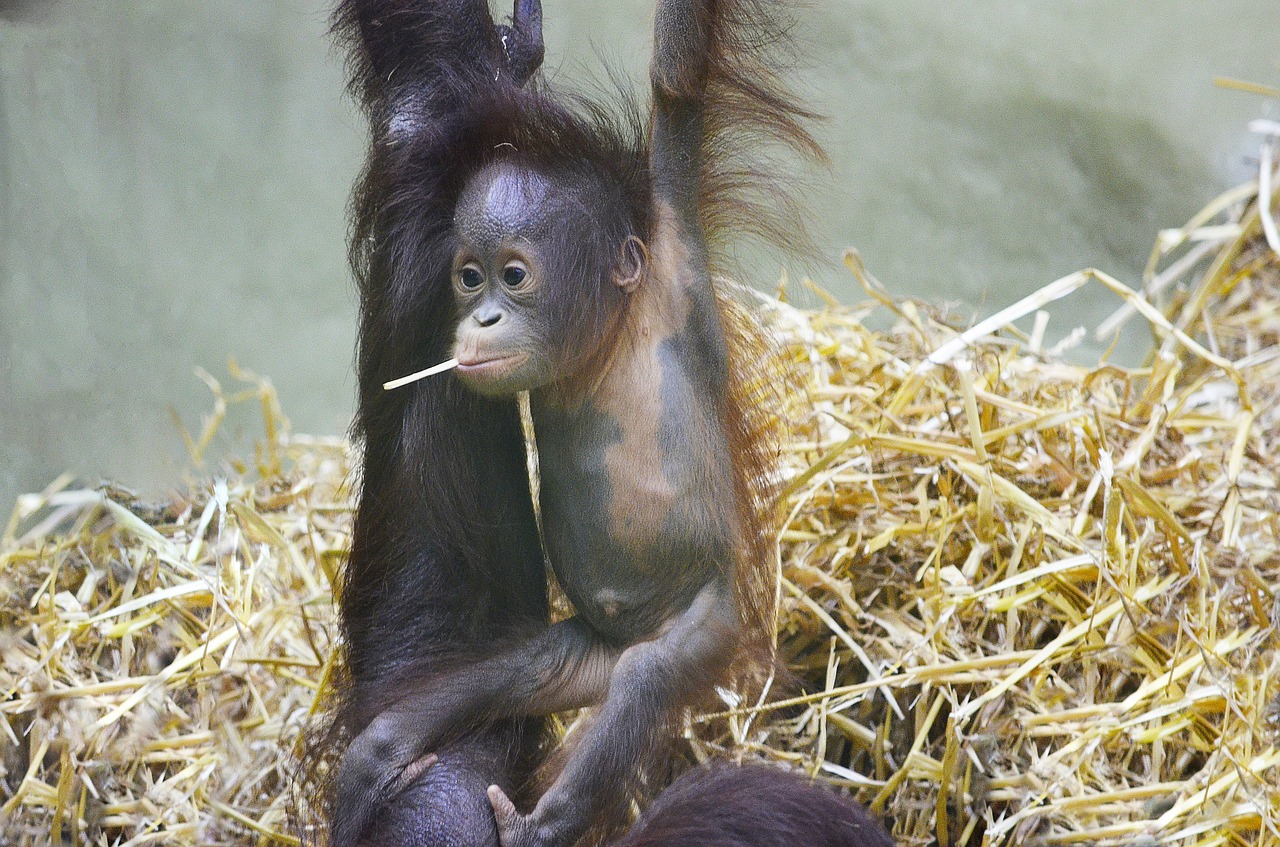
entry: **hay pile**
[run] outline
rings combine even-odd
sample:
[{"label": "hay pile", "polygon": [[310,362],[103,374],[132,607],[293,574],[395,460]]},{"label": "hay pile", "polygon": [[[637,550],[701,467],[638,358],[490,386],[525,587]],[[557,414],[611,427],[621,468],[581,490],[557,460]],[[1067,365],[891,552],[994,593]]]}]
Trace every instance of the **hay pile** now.
[{"label": "hay pile", "polygon": [[[1096,271],[1063,280],[963,334],[921,304],[890,300],[851,255],[848,261],[879,305],[900,317],[887,335],[863,328],[867,307],[802,312],[779,304],[768,315],[808,388],[784,413],[798,423],[785,455],[790,469],[780,545],[778,648],[801,682],[777,680],[762,699],[692,720],[688,737],[696,754],[777,759],[853,788],[889,820],[902,844],[1280,844],[1280,341],[1280,261],[1263,240],[1255,187],[1244,187],[1180,230],[1162,234],[1147,285],[1156,306]],[[325,677],[334,625],[328,593],[351,527],[345,444],[288,435],[266,381],[251,382],[250,399],[263,402],[269,434],[255,467],[156,506],[114,490],[67,490],[65,480],[20,501],[0,547],[0,740],[4,772],[0,844],[293,844],[285,818],[293,745]],[[1149,368],[1077,367],[1043,351],[1043,317],[1025,334],[1007,324],[1075,286],[1113,290],[1158,338]]]}]

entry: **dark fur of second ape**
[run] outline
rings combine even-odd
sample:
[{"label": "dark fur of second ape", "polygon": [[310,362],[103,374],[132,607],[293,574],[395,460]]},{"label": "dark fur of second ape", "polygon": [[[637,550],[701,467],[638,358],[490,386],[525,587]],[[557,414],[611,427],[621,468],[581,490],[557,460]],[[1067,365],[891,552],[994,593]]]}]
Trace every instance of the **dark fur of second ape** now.
[{"label": "dark fur of second ape", "polygon": [[791,773],[760,765],[734,766],[722,765],[690,771],[663,793],[614,847],[893,847],[893,841],[878,821],[862,806],[835,791]]},{"label": "dark fur of second ape", "polygon": [[[546,629],[548,618],[546,574],[529,491],[523,435],[514,401],[479,398],[451,380],[429,380],[392,393],[381,390],[386,379],[449,355],[455,309],[449,278],[449,238],[456,188],[452,188],[454,151],[469,144],[472,91],[525,84],[543,57],[538,4],[519,0],[510,26],[495,25],[485,4],[476,0],[342,0],[335,15],[335,32],[349,52],[352,90],[370,120],[371,142],[365,171],[355,190],[350,255],[359,289],[358,407],[352,437],[363,446],[354,536],[337,594],[343,651],[331,724],[311,733],[302,788],[330,823],[349,820],[350,810],[326,791],[326,762],[404,692],[404,687],[474,663]],[[485,789],[494,782],[519,793],[542,758],[542,720],[514,717],[479,725],[439,746],[435,765],[400,783],[401,790],[381,804],[363,836],[382,847],[494,847],[498,837]]]},{"label": "dark fur of second ape", "polygon": [[[772,75],[767,55],[783,41],[775,5],[751,0],[660,0],[656,15],[650,119],[614,122],[602,108],[554,99],[540,86],[524,87],[521,73],[472,75],[442,41],[392,55],[378,81],[404,88],[385,117],[390,152],[419,187],[404,198],[419,252],[398,259],[431,282],[430,295],[452,286],[459,374],[443,380],[500,402],[529,389],[540,458],[544,544],[576,616],[524,641],[494,635],[512,648],[446,673],[413,678],[353,742],[339,771],[335,847],[355,842],[377,810],[440,745],[489,720],[603,704],[556,780],[527,815],[520,815],[498,784],[489,790],[505,847],[571,844],[607,807],[623,802],[638,767],[677,710],[721,682],[745,635],[764,637],[766,573],[761,489],[767,459],[752,432],[711,278],[728,230],[749,227],[780,234],[748,200],[767,180],[732,156],[753,144],[777,138],[816,153],[798,110]],[[403,12],[380,17],[372,43],[397,26],[413,25],[428,33],[442,25],[415,4],[385,3]],[[432,215],[411,215],[415,202]]]}]

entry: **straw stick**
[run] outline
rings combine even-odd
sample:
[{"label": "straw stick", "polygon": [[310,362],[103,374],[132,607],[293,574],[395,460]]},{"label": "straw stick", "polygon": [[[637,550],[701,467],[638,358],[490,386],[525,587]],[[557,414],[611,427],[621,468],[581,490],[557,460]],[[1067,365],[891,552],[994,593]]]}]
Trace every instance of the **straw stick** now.
[{"label": "straw stick", "polygon": [[406,376],[386,382],[383,386],[384,390],[391,390],[422,379],[457,367],[459,363],[455,357],[446,361]]},{"label": "straw stick", "polygon": [[[681,743],[694,760],[763,760],[839,783],[888,814],[901,847],[1161,844],[1176,847],[1240,844],[1280,847],[1280,644],[1275,640],[1280,528],[1280,260],[1268,243],[1256,184],[1221,195],[1181,229],[1160,234],[1148,280],[1180,284],[1175,317],[1099,270],[1070,275],[960,334],[930,305],[894,298],[852,252],[845,261],[875,302],[805,311],[717,283],[734,302],[749,304],[777,349],[751,364],[750,379],[781,388],[759,411],[784,434],[776,454],[776,648],[786,670],[748,669],[720,694],[728,710],[690,716]],[[344,678],[331,595],[352,538],[354,450],[341,440],[291,435],[268,381],[237,371],[249,388],[227,392],[209,375],[214,415],[192,440],[194,462],[240,403],[264,416],[262,458],[152,504],[109,488],[76,488],[69,476],[40,494],[21,497],[0,539],[0,766],[8,770],[3,835],[18,844],[46,842],[52,833],[94,844],[310,844],[319,838],[310,783],[292,791],[306,723],[326,719],[334,683]],[[1144,369],[1069,364],[1045,343],[1043,317],[1027,337],[1009,325],[1095,279],[1162,337]],[[863,317],[884,306],[899,323],[882,331],[867,327]],[[581,726],[583,715],[564,715],[555,727]]]}]

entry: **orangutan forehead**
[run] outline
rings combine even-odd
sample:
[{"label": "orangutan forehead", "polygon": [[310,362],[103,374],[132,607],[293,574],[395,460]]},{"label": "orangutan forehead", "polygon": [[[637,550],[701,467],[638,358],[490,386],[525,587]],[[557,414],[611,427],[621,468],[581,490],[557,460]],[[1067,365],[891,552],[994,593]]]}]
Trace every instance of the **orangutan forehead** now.
[{"label": "orangutan forehead", "polygon": [[496,165],[478,173],[467,186],[459,202],[455,215],[455,225],[464,239],[479,249],[495,248],[502,242],[521,237],[533,237],[543,232],[553,205],[550,186],[542,175],[534,171],[510,165]]}]

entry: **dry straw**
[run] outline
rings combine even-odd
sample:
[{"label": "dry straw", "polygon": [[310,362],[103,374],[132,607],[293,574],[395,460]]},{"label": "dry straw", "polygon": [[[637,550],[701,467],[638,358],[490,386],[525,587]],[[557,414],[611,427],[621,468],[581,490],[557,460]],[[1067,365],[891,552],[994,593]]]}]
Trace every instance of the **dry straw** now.
[{"label": "dry straw", "polygon": [[[801,311],[779,304],[764,310],[802,387],[778,413],[794,425],[784,453],[789,476],[780,510],[778,648],[793,676],[777,674],[759,701],[726,696],[726,712],[690,719],[689,748],[695,756],[773,759],[849,787],[890,821],[902,844],[1280,845],[1280,386],[1280,259],[1266,246],[1256,186],[1226,194],[1185,228],[1162,233],[1140,293],[1095,270],[1065,278],[968,331],[958,331],[925,305],[890,299],[853,254],[846,260],[874,301],[868,307]],[[350,536],[349,454],[343,442],[289,436],[268,382],[247,376],[249,393],[227,399],[212,380],[219,408],[236,399],[262,402],[269,433],[255,468],[152,507],[114,490],[72,490],[65,480],[18,502],[0,552],[0,747],[3,751],[1,844],[288,844],[287,783],[298,733],[325,681],[334,624],[329,588]],[[1119,300],[1114,325],[1133,318],[1149,324],[1156,343],[1145,368],[1074,366],[1045,351],[1043,305],[1082,285]],[[891,310],[899,319],[891,333],[872,332],[862,322],[872,307]],[[202,451],[217,420],[189,443]]]}]

